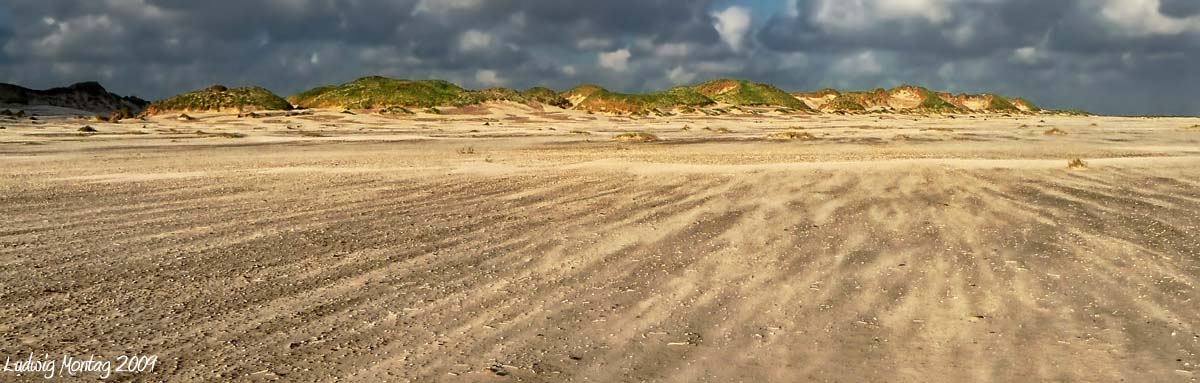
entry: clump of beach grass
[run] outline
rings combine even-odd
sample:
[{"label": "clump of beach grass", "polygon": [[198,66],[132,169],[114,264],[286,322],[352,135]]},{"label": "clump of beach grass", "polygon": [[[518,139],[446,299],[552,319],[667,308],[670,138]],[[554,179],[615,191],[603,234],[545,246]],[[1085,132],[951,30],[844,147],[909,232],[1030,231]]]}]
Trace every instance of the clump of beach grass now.
[{"label": "clump of beach grass", "polygon": [[624,133],[614,136],[614,140],[621,142],[651,142],[658,141],[661,139],[659,137],[653,134],[642,132],[630,132],[628,133]]},{"label": "clump of beach grass", "polygon": [[807,132],[780,132],[768,135],[766,138],[772,140],[813,140],[817,138],[815,136]]},{"label": "clump of beach grass", "polygon": [[1088,164],[1081,159],[1077,158],[1069,161],[1067,167],[1070,169],[1084,169],[1088,168]]}]

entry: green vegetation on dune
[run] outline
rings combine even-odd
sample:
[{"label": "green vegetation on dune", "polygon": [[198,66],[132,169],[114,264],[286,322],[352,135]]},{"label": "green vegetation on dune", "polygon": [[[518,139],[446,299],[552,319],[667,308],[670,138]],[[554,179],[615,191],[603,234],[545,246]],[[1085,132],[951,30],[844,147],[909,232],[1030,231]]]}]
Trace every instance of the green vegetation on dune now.
[{"label": "green vegetation on dune", "polygon": [[540,86],[521,91],[505,88],[493,88],[475,91],[466,89],[445,81],[433,80],[405,80],[371,76],[340,85],[321,87],[298,94],[288,99],[295,105],[310,108],[386,109],[391,108],[426,110],[437,107],[457,107],[495,101],[517,102],[532,105],[548,105],[595,112],[642,115],[668,115],[673,112],[721,114],[729,111],[709,108],[721,103],[752,114],[762,112],[745,107],[770,107],[785,113],[814,111],[800,97],[833,97],[820,108],[832,112],[863,112],[869,110],[911,111],[921,113],[968,113],[966,102],[977,108],[983,97],[987,97],[985,111],[1013,112],[1026,109],[1027,102],[1019,99],[1010,100],[999,96],[952,95],[948,93],[938,93],[922,87],[906,85],[889,90],[879,89],[862,92],[843,92],[828,88],[812,93],[791,94],[772,85],[736,79],[718,79],[692,86],[680,86],[652,93],[628,93],[614,92],[592,84],[584,84],[561,93]]},{"label": "green vegetation on dune", "polygon": [[229,88],[220,85],[216,85],[205,89],[175,96],[152,103],[146,109],[147,114],[154,114],[178,111],[211,111],[232,110],[245,111],[268,110],[291,110],[291,104],[286,100],[261,87],[251,87]]},{"label": "green vegetation on dune", "polygon": [[0,84],[0,103],[7,104],[29,104],[30,97],[26,88],[16,86],[8,84]]},{"label": "green vegetation on dune", "polygon": [[713,101],[688,87],[676,87],[664,91],[647,94],[629,94],[612,92],[602,89],[592,90],[589,96],[578,104],[577,108],[590,111],[635,114],[647,114],[653,111],[661,111],[678,108],[692,108],[713,105]]},{"label": "green vegetation on dune", "polygon": [[[527,99],[525,95],[513,89],[507,88],[489,88],[474,92],[478,102],[489,101],[505,101],[521,103],[527,102]],[[470,91],[464,91],[469,93]]]},{"label": "green vegetation on dune", "polygon": [[916,108],[922,111],[937,112],[960,112],[962,109],[950,103],[935,95],[924,98],[921,104]]},{"label": "green vegetation on dune", "polygon": [[458,107],[489,102],[502,101],[529,104],[537,103],[562,107],[566,107],[570,104],[555,92],[547,88],[535,87],[523,92],[507,88],[490,88],[476,91],[465,89],[450,82],[439,80],[416,80],[394,79],[378,76],[369,76],[341,85],[319,87],[293,96],[288,99],[296,105],[307,108],[387,109],[398,108],[429,109],[439,107]]},{"label": "green vegetation on dune", "polygon": [[571,105],[568,100],[551,89],[543,87],[535,87],[528,89],[522,93],[529,101],[564,108],[569,108]]},{"label": "green vegetation on dune", "polygon": [[831,95],[834,96],[842,96],[841,92],[835,89],[829,88],[824,88],[812,94],[814,96],[819,97],[823,97]]},{"label": "green vegetation on dune", "polygon": [[599,92],[607,92],[607,90],[601,87],[591,84],[582,84],[560,94],[563,97],[576,105],[587,98]]},{"label": "green vegetation on dune", "polygon": [[841,95],[829,101],[829,102],[822,106],[822,110],[847,112],[860,112],[865,111],[865,107],[857,101],[855,97],[848,95]]},{"label": "green vegetation on dune", "polygon": [[906,85],[896,89],[901,89],[907,87],[916,90],[922,99],[921,103],[915,109],[925,112],[934,112],[938,113],[951,112],[961,112],[963,109],[945,100],[936,93],[926,88]]},{"label": "green vegetation on dune", "polygon": [[694,107],[711,105],[715,103],[712,99],[700,93],[693,88],[684,86],[679,86],[660,92],[654,93],[650,95],[660,103],[673,105]]},{"label": "green vegetation on dune", "polygon": [[744,80],[720,79],[707,82],[693,87],[698,93],[715,101],[740,106],[776,106],[809,111],[808,106],[790,94],[771,85],[752,82]]},{"label": "green vegetation on dune", "polygon": [[1011,103],[1016,107],[1025,109],[1030,112],[1039,112],[1043,110],[1027,100],[1023,98],[1018,97],[1011,100]]},{"label": "green vegetation on dune", "polygon": [[410,80],[394,79],[378,76],[368,76],[341,85],[319,87],[290,97],[289,101],[298,106],[309,108],[335,108],[370,109],[392,107],[430,108],[438,106],[464,106],[481,102],[485,99],[478,92],[470,92],[450,82],[439,80]]},{"label": "green vegetation on dune", "polygon": [[993,95],[990,98],[989,102],[985,109],[992,112],[1018,112],[1021,110],[1011,102],[1011,101],[1004,97]]}]

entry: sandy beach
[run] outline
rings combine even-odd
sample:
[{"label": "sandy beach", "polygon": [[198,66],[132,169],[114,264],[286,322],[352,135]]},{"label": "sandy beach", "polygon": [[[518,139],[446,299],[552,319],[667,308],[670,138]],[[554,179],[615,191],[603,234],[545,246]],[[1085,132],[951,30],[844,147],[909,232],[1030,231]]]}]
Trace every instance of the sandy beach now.
[{"label": "sandy beach", "polygon": [[[1071,381],[1190,382],[1200,377],[1200,119],[1003,115],[751,115],[626,118],[505,103],[396,117],[361,111],[324,110],[244,116],[200,113],[185,122],[171,115],[106,123],[42,113],[38,120],[0,121],[0,356],[157,354],[159,364],[152,375],[115,375],[109,381],[126,381],[669,382],[806,381],[853,382]],[[634,131],[658,137],[651,142],[621,142],[613,138]],[[1087,167],[1067,168],[1077,158]]]}]

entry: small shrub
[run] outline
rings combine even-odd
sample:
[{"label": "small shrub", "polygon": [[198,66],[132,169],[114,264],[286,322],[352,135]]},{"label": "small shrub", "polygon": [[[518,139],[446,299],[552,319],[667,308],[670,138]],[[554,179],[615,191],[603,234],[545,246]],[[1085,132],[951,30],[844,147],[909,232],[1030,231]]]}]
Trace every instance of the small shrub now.
[{"label": "small shrub", "polygon": [[79,132],[92,133],[97,132],[97,130],[89,125],[90,126],[85,126],[78,129]]},{"label": "small shrub", "polygon": [[618,135],[614,137],[614,140],[621,142],[651,142],[658,141],[661,139],[655,135],[649,133],[641,132],[632,132],[628,133],[623,133]]},{"label": "small shrub", "polygon": [[893,137],[893,140],[898,141],[909,141],[913,139],[909,135],[900,134]]},{"label": "small shrub", "polygon": [[25,117],[25,111],[23,110],[19,110],[16,112],[6,109],[2,110],[0,110],[0,116],[5,116],[12,117],[21,118]]},{"label": "small shrub", "polygon": [[397,115],[411,115],[416,114],[408,109],[404,107],[395,106],[391,106],[380,110],[378,113],[388,115],[388,114]]},{"label": "small shrub", "polygon": [[457,152],[462,155],[472,155],[476,154],[474,147],[469,146],[467,147],[459,148]]},{"label": "small shrub", "polygon": [[1045,131],[1044,134],[1047,135],[1056,135],[1060,136],[1069,134],[1067,132],[1057,128],[1052,128],[1050,129]]},{"label": "small shrub", "polygon": [[241,133],[227,132],[223,132],[221,133],[217,133],[212,135],[212,136],[232,139],[241,138],[247,137],[247,135]]},{"label": "small shrub", "polygon": [[574,130],[570,132],[570,134],[581,135],[591,135],[591,133],[586,131],[578,130]]},{"label": "small shrub", "polygon": [[124,119],[129,119],[134,118],[134,116],[128,107],[123,107],[111,113],[107,120],[114,123],[119,122]]},{"label": "small shrub", "polygon": [[768,135],[766,139],[777,140],[813,140],[817,138],[813,135],[806,132],[781,132]]},{"label": "small shrub", "polygon": [[305,137],[311,137],[316,138],[323,137],[327,137],[326,135],[316,132],[306,131],[302,131],[301,133],[300,131],[300,136]]},{"label": "small shrub", "polygon": [[1070,169],[1085,169],[1088,167],[1087,163],[1082,160],[1077,158],[1069,161],[1067,167]]},{"label": "small shrub", "polygon": [[180,114],[177,118],[177,120],[182,121],[191,121],[195,120],[195,118],[186,114]]}]

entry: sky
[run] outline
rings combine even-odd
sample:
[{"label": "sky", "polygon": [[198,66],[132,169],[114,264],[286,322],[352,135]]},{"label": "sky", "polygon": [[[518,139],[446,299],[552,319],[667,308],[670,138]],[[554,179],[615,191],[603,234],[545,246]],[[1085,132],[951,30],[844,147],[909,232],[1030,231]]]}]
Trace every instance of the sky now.
[{"label": "sky", "polygon": [[789,91],[811,91],[826,87],[855,90],[913,84],[954,92],[991,93],[1025,97],[1046,108],[1086,110],[1106,114],[1200,115],[1200,0],[379,0],[5,0],[0,3],[0,81],[41,89],[95,79],[114,92],[153,100],[215,84],[231,86],[259,85],[285,96],[317,86],[347,82],[369,74],[412,79],[444,78],[469,88],[546,86],[562,91],[581,83],[596,83],[615,91],[642,92],[718,78],[739,78],[771,83]]}]

